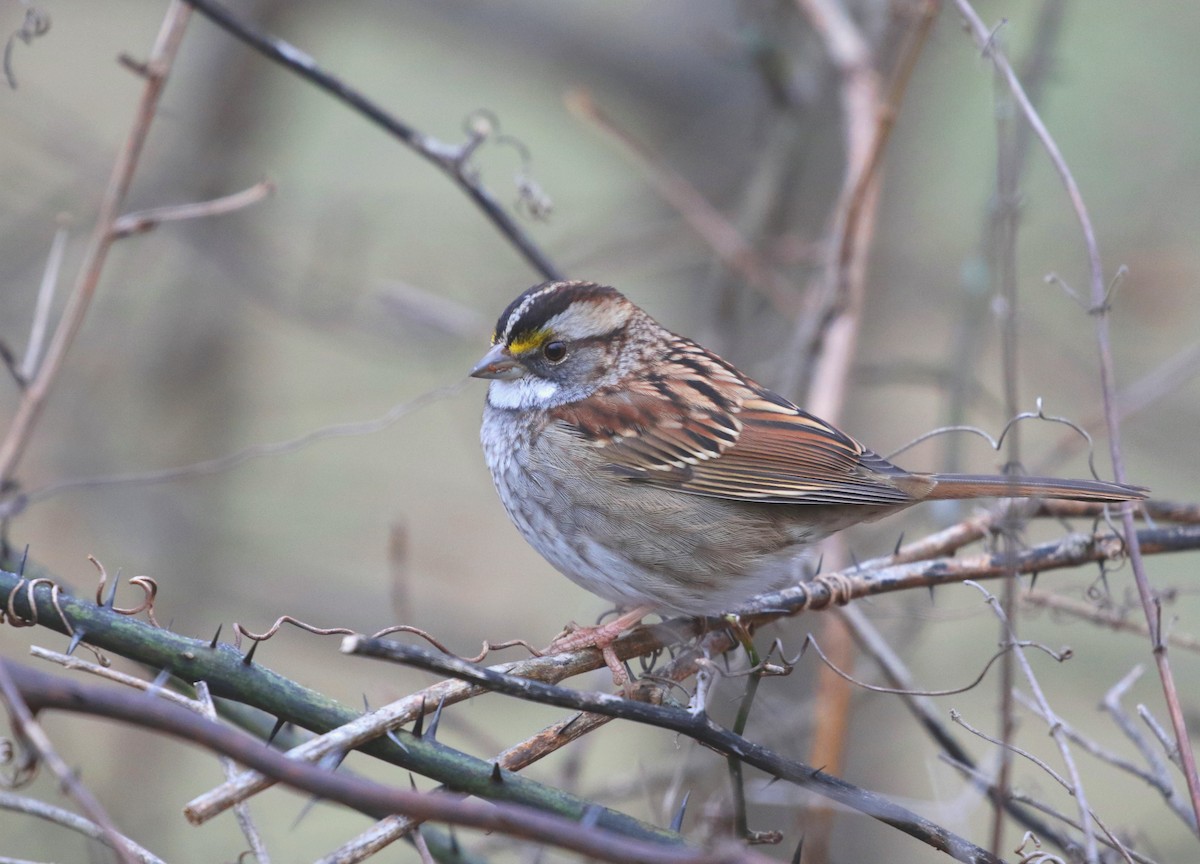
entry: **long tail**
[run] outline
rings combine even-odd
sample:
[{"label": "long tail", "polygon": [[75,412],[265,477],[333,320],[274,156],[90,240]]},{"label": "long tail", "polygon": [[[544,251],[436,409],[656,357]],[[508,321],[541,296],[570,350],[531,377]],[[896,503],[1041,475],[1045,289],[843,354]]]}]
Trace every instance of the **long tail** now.
[{"label": "long tail", "polygon": [[1144,499],[1150,494],[1146,488],[1101,481],[1015,476],[952,474],[927,475],[935,484],[924,500],[949,499],[966,499],[984,497],[1031,497],[1064,499],[1093,502],[1115,502]]}]

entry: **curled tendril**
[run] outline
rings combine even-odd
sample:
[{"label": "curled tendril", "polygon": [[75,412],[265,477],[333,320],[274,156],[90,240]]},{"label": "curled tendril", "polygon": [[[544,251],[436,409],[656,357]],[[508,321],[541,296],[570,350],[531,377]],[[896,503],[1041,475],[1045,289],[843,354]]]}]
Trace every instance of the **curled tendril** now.
[{"label": "curled tendril", "polygon": [[[473,657],[463,657],[455,654],[431,634],[420,628],[410,625],[394,625],[370,634],[373,639],[399,632],[414,634],[428,642],[438,650],[448,655],[468,662],[479,663],[491,652],[519,645],[527,649],[531,654],[538,656],[539,652],[529,643],[524,640],[515,639],[493,644],[485,639],[482,646],[480,653]],[[242,636],[256,643],[268,640],[275,636],[284,624],[289,624],[315,635],[357,635],[358,631],[345,627],[321,628],[307,623],[292,616],[285,615],[279,617],[270,628],[262,633],[253,633],[236,621],[233,625],[235,636],[235,646],[240,648]]]},{"label": "curled tendril", "polygon": [[36,778],[40,762],[32,748],[20,747],[10,738],[0,737],[0,770],[0,786],[7,788],[19,788],[31,782]]},{"label": "curled tendril", "polygon": [[[128,616],[135,616],[145,611],[149,620],[156,628],[162,628],[154,616],[154,604],[158,589],[157,581],[147,575],[134,576],[128,580],[130,585],[140,588],[143,592],[143,600],[141,604],[135,607],[123,608],[116,606],[115,601],[110,608],[117,614]],[[95,597],[97,605],[104,605],[103,594],[108,582],[108,575],[105,567],[93,556],[89,555],[88,559],[97,569],[99,576]]]},{"label": "curled tendril", "polygon": [[514,179],[518,194],[516,209],[531,219],[538,221],[547,221],[553,210],[553,202],[531,174],[532,157],[528,148],[521,139],[505,134],[498,134],[495,140],[496,144],[510,147],[516,151],[520,159],[520,167]]},{"label": "curled tendril", "polygon": [[[40,622],[36,596],[36,590],[39,585],[49,586],[51,603],[67,636],[74,639],[76,631],[61,605],[62,588],[52,580],[46,578],[26,579],[22,577],[10,591],[0,612],[0,624],[6,622],[14,628],[37,626]],[[86,643],[80,643],[95,656],[97,663],[107,668],[112,662],[95,647]],[[29,615],[23,615],[17,608],[17,599],[23,594]]]},{"label": "curled tendril", "polygon": [[1041,842],[1032,831],[1028,831],[1024,834],[1021,844],[1012,851],[1020,856],[1020,864],[1065,864],[1064,859],[1047,851],[1042,850]]},{"label": "curled tendril", "polygon": [[1065,425],[1085,440],[1087,444],[1087,460],[1090,472],[1095,479],[1101,480],[1095,464],[1095,443],[1090,433],[1079,424],[1065,417],[1045,414],[1042,398],[1036,400],[1036,411],[1020,413],[1006,423],[998,437],[994,437],[979,427],[967,425],[960,425],[940,427],[918,436],[899,448],[886,455],[885,458],[891,459],[934,437],[956,432],[964,432],[973,434],[984,439],[994,451],[999,452],[1007,435],[1018,423],[1028,420],[1037,420]]},{"label": "curled tendril", "polygon": [[235,633],[234,643],[236,647],[241,648],[241,638],[244,637],[254,642],[262,642],[274,637],[284,624],[290,624],[298,628],[315,635],[355,635],[357,631],[347,628],[320,628],[288,615],[279,617],[269,629],[261,634],[257,634],[249,630],[239,623],[235,622],[232,626]]}]

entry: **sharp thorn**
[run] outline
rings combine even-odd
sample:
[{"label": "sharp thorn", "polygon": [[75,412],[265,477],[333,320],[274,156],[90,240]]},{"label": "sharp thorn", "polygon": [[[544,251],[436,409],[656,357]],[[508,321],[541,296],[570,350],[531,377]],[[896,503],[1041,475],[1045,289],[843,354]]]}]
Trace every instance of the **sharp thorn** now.
[{"label": "sharp thorn", "polygon": [[802,834],[799,839],[796,849],[791,860],[791,864],[801,864],[805,836]]},{"label": "sharp thorn", "polygon": [[76,649],[85,637],[86,633],[83,629],[77,627],[72,635],[67,649],[65,653],[69,655],[73,654]]},{"label": "sharp thorn", "polygon": [[855,571],[861,570],[861,565],[859,560],[857,556],[853,550],[848,550],[849,555]]},{"label": "sharp thorn", "polygon": [[424,696],[422,696],[418,714],[412,730],[413,737],[422,738],[424,731],[424,722],[426,702]]},{"label": "sharp thorn", "polygon": [[410,752],[408,747],[400,738],[395,730],[389,730],[386,734],[389,739],[406,754]]},{"label": "sharp thorn", "polygon": [[820,555],[816,564],[814,572],[814,576],[819,575],[821,572],[823,566],[824,554]]},{"label": "sharp thorn", "polygon": [[430,740],[436,740],[436,735],[445,701],[444,695],[439,701],[426,732],[426,737]]},{"label": "sharp thorn", "polygon": [[929,597],[931,604],[934,602],[934,590],[935,586],[931,584],[928,587]]},{"label": "sharp thorn", "polygon": [[146,690],[148,694],[153,694],[163,689],[170,677],[171,673],[167,668],[163,668],[157,674]]},{"label": "sharp thorn", "polygon": [[684,796],[680,806],[671,823],[671,830],[676,833],[680,833],[690,797],[690,789]]},{"label": "sharp thorn", "polygon": [[415,777],[412,772],[409,772],[410,785],[413,791],[417,791],[417,787],[415,781]]},{"label": "sharp thorn", "polygon": [[460,853],[460,848],[457,835],[452,826],[449,830],[449,836],[450,850],[456,858]]},{"label": "sharp thorn", "polygon": [[259,641],[254,641],[250,649],[244,656],[241,661],[243,665],[248,666],[252,665],[254,655],[260,643]]},{"label": "sharp thorn", "polygon": [[901,532],[897,540],[894,548],[893,555],[898,555],[902,546],[904,538],[904,532]]},{"label": "sharp thorn", "polygon": [[498,762],[493,762],[493,764],[490,779],[492,783],[501,784],[503,781],[502,771]]},{"label": "sharp thorn", "polygon": [[19,568],[17,573],[18,577],[23,579],[28,559],[30,546],[26,543],[22,556]]},{"label": "sharp thorn", "polygon": [[218,625],[218,627],[211,640],[208,648],[215,650],[218,644],[223,625],[223,623]]},{"label": "sharp thorn", "polygon": [[277,717],[273,726],[266,740],[268,746],[272,744],[287,722],[283,717]]},{"label": "sharp thorn", "polygon": [[1038,578],[1040,574],[1038,571],[1032,571],[1030,579],[1030,590],[1035,589]]},{"label": "sharp thorn", "polygon": [[590,804],[585,811],[579,824],[586,829],[594,828],[598,823],[604,809],[599,804]]},{"label": "sharp thorn", "polygon": [[111,587],[107,599],[101,604],[103,608],[115,609],[115,597],[122,573],[122,569],[119,567],[114,575]]},{"label": "sharp thorn", "polygon": [[578,713],[573,716],[562,726],[556,731],[556,736],[562,736],[566,735],[570,728],[578,722],[583,717],[582,713]]}]

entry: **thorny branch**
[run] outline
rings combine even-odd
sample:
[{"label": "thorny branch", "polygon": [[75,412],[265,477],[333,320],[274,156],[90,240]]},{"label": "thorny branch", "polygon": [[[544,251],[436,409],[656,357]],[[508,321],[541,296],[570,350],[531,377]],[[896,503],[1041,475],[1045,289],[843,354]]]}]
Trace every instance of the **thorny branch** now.
[{"label": "thorny branch", "polygon": [[536,840],[605,861],[704,864],[720,862],[754,862],[763,860],[748,850],[733,847],[706,852],[665,844],[632,839],[574,820],[499,801],[473,802],[457,796],[428,794],[394,788],[286,758],[248,734],[216,724],[181,707],[159,700],[150,700],[121,691],[54,677],[0,660],[0,674],[7,676],[33,711],[52,709],[94,714],[153,729],[208,748],[277,777],[294,787],[378,817],[396,812]]},{"label": "thorny branch", "polygon": [[735,757],[775,777],[795,783],[899,829],[963,862],[999,862],[994,856],[962,838],[887,799],[798,762],[790,760],[715,724],[706,715],[702,703],[689,710],[646,704],[603,693],[586,693],[509,676],[417,647],[359,636],[345,639],[343,652],[377,657],[460,678],[487,689],[544,704],[619,717],[681,733],[721,753]]}]

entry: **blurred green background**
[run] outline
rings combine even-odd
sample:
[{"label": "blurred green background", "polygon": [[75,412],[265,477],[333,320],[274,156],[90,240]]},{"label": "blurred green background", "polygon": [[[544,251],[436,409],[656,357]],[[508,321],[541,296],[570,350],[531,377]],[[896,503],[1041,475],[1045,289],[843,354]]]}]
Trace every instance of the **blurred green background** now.
[{"label": "blurred green background", "polygon": [[[266,202],[227,217],[171,224],[118,244],[18,476],[26,490],[70,479],[187,464],[334,423],[368,419],[461,377],[486,346],[495,315],[538,277],[446,178],[393,139],[194,16],[128,200],[129,210],[219,197],[270,176],[278,189]],[[613,283],[671,328],[707,342],[768,385],[776,381],[790,326],[725,273],[629,158],[566,109],[564,94],[582,88],[749,234],[799,288],[820,272],[819,244],[842,172],[837,79],[793,5],[762,0],[661,0],[657,3],[263,2],[233,5],[423,132],[457,143],[470,113],[484,108],[531,153],[530,172],[555,203],[549,222],[524,222],[533,239],[571,276]],[[160,582],[159,618],[181,632],[209,637],[223,621],[262,631],[279,615],[370,632],[398,621],[422,626],[465,655],[487,638],[547,642],[568,619],[590,622],[604,605],[557,574],[520,540],[496,501],[476,440],[484,384],[474,383],[373,435],[325,442],[209,477],[71,491],[38,502],[9,526],[9,538],[81,591],[94,584],[87,556]],[[1200,126],[1199,6],[1193,3],[1069,3],[1040,106],[1090,205],[1107,271],[1130,268],[1116,298],[1113,328],[1120,383],[1127,386],[1194,346],[1200,331]],[[1005,422],[996,325],[979,291],[980,245],[996,170],[993,75],[951,10],[943,10],[921,58],[888,153],[858,362],[842,426],[881,453],[945,422],[950,351],[970,309],[979,332],[969,421],[997,434]],[[129,127],[141,82],[114,61],[122,51],[143,59],[160,24],[165,3],[39,1],[53,28],[10,54],[18,89],[0,89],[0,340],[22,352],[58,214],[72,225],[58,305],[73,277],[114,157]],[[1092,319],[1044,277],[1051,271],[1082,292],[1088,276],[1078,227],[1046,158],[1035,146],[1020,190],[1021,405],[1086,422],[1100,409]],[[172,861],[234,860],[243,845],[231,817],[191,830],[179,814],[183,801],[221,781],[216,763],[195,751],[112,726],[55,716],[46,725],[125,832]],[[619,806],[662,823],[689,787],[696,822],[727,794],[719,761],[666,734],[613,725],[529,773],[558,784],[570,770],[584,795],[619,780],[634,790]],[[901,799],[934,820],[986,843],[988,808],[942,763],[894,696],[861,695],[846,778]],[[967,683],[995,648],[998,628],[973,590],[949,589],[864,603],[930,689]],[[1033,660],[1053,701],[1071,722],[1128,756],[1133,749],[1094,707],[1107,688],[1150,656],[1145,640],[1033,613],[1022,634],[1077,651],[1066,668]],[[1124,424],[1129,476],[1168,500],[1200,498],[1200,385],[1191,377]],[[339,656],[336,641],[286,630],[259,650],[257,660],[349,704],[379,704],[421,686],[424,676]],[[1153,792],[1086,758],[1083,777],[1096,812],[1162,862],[1194,860],[1197,846]],[[295,823],[304,800],[274,791],[253,807],[277,860],[309,860],[366,826],[361,816],[324,806]],[[485,758],[559,715],[491,696],[446,713],[446,740]],[[800,759],[805,755],[808,675],[766,682],[750,733]],[[68,833],[0,812],[0,854],[45,860],[107,859]],[[859,816],[839,818],[834,860],[926,861],[935,853]],[[1170,627],[1199,633],[1194,555],[1150,560],[1154,585],[1179,591]],[[788,855],[804,824],[803,795],[754,779],[755,827],[784,830]],[[852,535],[851,549],[865,559],[958,515],[927,508]],[[1040,2],[986,2],[977,7],[1016,58],[1033,43]],[[490,142],[476,159],[483,180],[505,202],[514,202],[519,150]],[[940,704],[991,730],[997,680]],[[1026,424],[1021,445],[1030,466],[1061,440],[1061,426]],[[1173,662],[1195,728],[1200,662],[1178,651]],[[769,216],[757,217],[767,153],[786,145]],[[30,642],[62,647],[49,632],[4,630],[0,653],[20,659]],[[1002,460],[974,437],[961,442],[961,468],[992,472]],[[1094,570],[1044,576],[1039,585],[1080,597],[1097,579]],[[1048,777],[1020,764],[1020,788],[1073,810]],[[899,460],[912,469],[942,468],[947,444],[939,439]],[[883,33],[892,3],[853,3],[867,33]],[[1024,714],[1020,744],[1050,754],[1043,724]],[[25,4],[0,1],[0,37],[20,26]],[[1162,718],[1161,693],[1152,672],[1133,692]],[[793,653],[815,618],[778,628]],[[452,301],[449,325],[430,324],[431,297]],[[16,409],[18,391],[0,385],[0,424]],[[402,785],[408,778],[352,758],[353,767]],[[782,108],[764,67],[783,77],[793,102]],[[1108,581],[1118,604],[1132,593],[1125,569]],[[1083,477],[1087,463],[1080,453],[1052,470]],[[705,776],[662,789],[682,765]],[[31,792],[56,801],[54,782],[42,777]],[[417,860],[404,846],[378,860]],[[987,765],[992,747],[970,742]],[[602,672],[580,686],[606,687]]]}]

